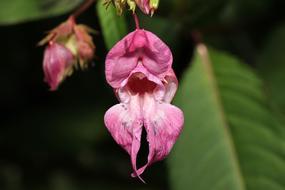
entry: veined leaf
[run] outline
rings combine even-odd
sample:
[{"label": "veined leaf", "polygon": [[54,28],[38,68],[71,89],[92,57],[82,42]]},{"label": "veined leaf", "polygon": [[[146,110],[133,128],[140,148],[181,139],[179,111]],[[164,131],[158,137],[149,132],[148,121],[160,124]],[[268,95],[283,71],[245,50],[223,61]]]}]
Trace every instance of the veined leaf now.
[{"label": "veined leaf", "polygon": [[117,15],[116,10],[111,4],[106,10],[106,8],[103,4],[103,0],[100,0],[97,4],[97,11],[101,26],[105,43],[108,49],[111,49],[115,44],[117,42],[123,37],[127,34],[127,29],[126,22],[124,16],[121,16]]},{"label": "veined leaf", "polygon": [[183,110],[185,115],[185,126],[181,136],[174,148],[173,152],[168,161],[169,165],[171,184],[173,190],[191,189],[196,190],[243,190],[247,189],[252,190],[280,190],[285,188],[285,144],[281,134],[284,128],[273,117],[267,105],[265,97],[262,92],[262,84],[258,77],[245,65],[229,55],[213,50],[208,54],[207,48],[203,45],[199,45],[196,54],[192,67],[186,71],[179,90],[175,104]]},{"label": "veined leaf", "polygon": [[271,101],[275,108],[276,108],[285,115],[285,90],[284,86],[285,80],[285,56],[284,52],[285,46],[285,26],[282,26],[273,32],[266,41],[265,47],[264,48],[260,55],[257,67],[258,67],[261,75],[264,79],[266,84],[266,89]]},{"label": "veined leaf", "polygon": [[70,11],[84,1],[82,0],[1,0],[0,3],[0,25],[15,24],[28,21],[36,20],[42,18],[50,17],[55,16],[66,13],[66,12]]}]

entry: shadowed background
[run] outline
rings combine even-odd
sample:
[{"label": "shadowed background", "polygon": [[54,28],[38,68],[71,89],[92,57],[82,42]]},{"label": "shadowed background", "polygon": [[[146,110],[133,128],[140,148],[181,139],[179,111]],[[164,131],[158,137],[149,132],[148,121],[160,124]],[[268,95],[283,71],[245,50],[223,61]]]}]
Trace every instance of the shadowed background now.
[{"label": "shadowed background", "polygon": [[[205,125],[215,125],[215,120],[210,118],[206,111],[198,112],[201,107],[212,106],[215,113],[220,110],[210,103],[205,105],[200,97],[207,95],[212,96],[208,86],[201,83],[208,78],[201,68],[192,69],[191,65],[199,61],[195,45],[202,41],[219,52],[212,53],[213,61],[221,52],[232,55],[251,71],[243,74],[250,76],[254,73],[258,81],[258,93],[262,94],[261,99],[255,100],[266,108],[265,116],[261,119],[250,116],[251,120],[249,126],[263,123],[268,130],[262,131],[264,137],[255,141],[268,151],[258,156],[249,154],[244,149],[249,144],[241,142],[247,133],[235,133],[236,129],[231,121],[233,109],[258,115],[261,111],[227,103],[227,100],[222,101],[229,127],[233,126],[232,135],[245,185],[244,189],[283,189],[285,174],[284,118],[285,110],[285,65],[284,47],[285,41],[285,14],[283,10],[285,5],[281,0],[254,0],[250,1],[220,0],[167,0],[161,1],[159,9],[153,18],[140,14],[141,27],[153,31],[169,45],[174,55],[174,68],[182,84],[175,103],[185,111],[185,130],[174,149],[169,159],[155,164],[142,175],[148,184],[143,184],[137,179],[130,178],[131,168],[129,157],[114,141],[104,126],[103,117],[106,110],[117,102],[112,90],[105,81],[104,70],[104,60],[110,46],[114,41],[108,42],[108,27],[116,41],[116,28],[113,31],[112,24],[116,19],[104,21],[98,7],[92,6],[78,18],[78,23],[84,23],[99,31],[99,35],[94,36],[97,57],[86,71],[77,71],[63,82],[57,91],[51,93],[43,80],[42,61],[44,48],[35,46],[44,36],[44,32],[48,31],[64,21],[68,16],[82,1],[59,0],[61,1],[49,0],[37,5],[37,1],[4,0],[0,1],[0,50],[1,60],[0,79],[1,83],[0,98],[0,189],[7,190],[74,190],[105,189],[127,189],[152,190],[185,189],[201,190],[211,188],[211,179],[227,177],[213,172],[223,167],[223,157],[216,161],[210,157],[211,165],[200,160],[213,148],[202,146],[207,142],[215,144],[215,134],[209,129],[210,138],[201,137],[194,128]],[[233,79],[232,84],[223,86],[223,82],[232,80],[218,76],[220,72],[232,73],[229,71],[220,71],[225,66],[217,66],[213,69],[217,76],[217,82],[222,99],[226,90],[233,88],[238,83],[242,85],[248,82]],[[139,156],[138,165],[145,163],[148,152],[148,142],[144,141]],[[135,27],[129,11],[123,18],[127,31],[132,31]],[[248,167],[242,163],[244,159],[254,163],[269,157],[273,157],[262,164],[264,168],[257,166]],[[221,182],[229,185],[216,187],[216,189],[242,189],[233,182]],[[191,85],[206,89],[192,92]],[[261,133],[248,130],[252,138]],[[204,154],[193,162],[189,159],[201,154],[200,150]],[[249,90],[247,96],[255,98],[255,92]],[[219,58],[217,62],[232,62],[227,59]],[[263,145],[262,140],[273,142]],[[124,32],[119,31],[118,36],[123,36]],[[194,118],[195,110],[199,113]],[[268,152],[274,152],[274,157]],[[217,135],[217,139],[224,138]],[[106,21],[109,25],[106,30]],[[206,126],[201,128],[207,130]]]}]

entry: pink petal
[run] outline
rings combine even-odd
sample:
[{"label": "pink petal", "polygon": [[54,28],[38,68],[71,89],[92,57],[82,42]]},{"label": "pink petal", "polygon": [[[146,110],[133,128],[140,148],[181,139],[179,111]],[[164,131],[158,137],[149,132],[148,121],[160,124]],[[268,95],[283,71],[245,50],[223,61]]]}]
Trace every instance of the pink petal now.
[{"label": "pink petal", "polygon": [[114,88],[116,88],[120,87],[121,82],[128,77],[130,73],[136,66],[138,62],[138,58],[135,54],[135,52],[129,52],[129,48],[131,44],[134,32],[133,32],[129,34],[115,45],[109,52],[106,58],[105,71],[106,78],[108,83]]},{"label": "pink petal", "polygon": [[161,78],[165,76],[165,73],[171,68],[173,60],[172,54],[169,48],[164,42],[151,32],[145,31],[145,32],[147,36],[148,43],[146,48],[144,49],[143,64],[149,71],[155,75],[160,75]]},{"label": "pink petal", "polygon": [[131,175],[134,177],[138,175],[141,175],[148,166],[155,162],[164,159],[168,155],[177,139],[183,127],[184,119],[183,112],[178,108],[172,105],[167,103],[159,102],[155,101],[153,97],[149,95],[150,96],[145,96],[144,105],[144,125],[147,132],[147,139],[149,143],[149,151],[148,160],[147,164],[139,169],[136,174],[134,173]]},{"label": "pink petal", "polygon": [[136,0],[136,2],[139,7],[145,14],[149,14],[150,12],[149,0]]},{"label": "pink petal", "polygon": [[141,135],[142,129],[142,121],[139,104],[139,96],[133,96],[128,103],[124,103],[118,104],[110,108],[106,113],[104,118],[105,124],[112,136],[119,145],[126,150],[131,157],[132,166],[135,174],[136,172],[137,174],[136,161],[137,156],[140,146]]},{"label": "pink petal", "polygon": [[51,90],[56,90],[59,84],[63,81],[66,76],[66,70],[70,67],[73,60],[73,56],[71,52],[68,49],[61,45],[56,43],[51,43],[46,48],[44,53],[43,68],[45,76],[45,80],[50,86]]},{"label": "pink petal", "polygon": [[106,68],[105,70],[107,82],[114,88],[118,88],[122,85],[120,84],[129,77],[131,72],[135,69],[140,61],[147,70],[154,75],[160,78],[164,78],[167,71],[171,68],[172,62],[172,55],[170,49],[156,36],[152,33],[144,30],[139,29],[129,34],[115,45],[110,51],[107,56],[106,61]]},{"label": "pink petal", "polygon": [[88,28],[83,25],[75,25],[73,29],[76,37],[77,47],[79,54],[80,58],[84,60],[85,61],[89,61],[93,59],[95,49],[95,45],[93,43],[91,35],[89,35],[88,30]]},{"label": "pink petal", "polygon": [[137,58],[135,57],[115,57],[112,59],[107,57],[106,66],[105,73],[106,71],[106,78],[109,84],[114,88],[119,88],[124,80],[128,78],[132,70],[136,67],[137,63]]},{"label": "pink petal", "polygon": [[173,69],[170,69],[166,75],[165,80],[165,93],[163,99],[164,102],[169,103],[171,102],[174,97],[178,87],[178,81],[174,72]]}]

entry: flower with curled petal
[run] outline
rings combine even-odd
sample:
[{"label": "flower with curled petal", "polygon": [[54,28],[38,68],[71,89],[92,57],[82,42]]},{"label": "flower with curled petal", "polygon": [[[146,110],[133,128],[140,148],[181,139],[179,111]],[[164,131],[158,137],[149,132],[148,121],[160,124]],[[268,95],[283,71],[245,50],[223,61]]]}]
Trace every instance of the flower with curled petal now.
[{"label": "flower with curled petal", "polygon": [[[180,133],[183,127],[184,119],[183,112],[178,108],[172,105],[171,102],[179,85],[172,67],[172,54],[169,48],[156,36],[152,33],[138,28],[116,44],[109,52],[106,59],[106,68],[105,72],[107,81],[114,89],[118,98],[120,103],[110,108],[106,113],[104,118],[105,124],[115,141],[127,151],[131,158],[133,170],[132,176],[141,178],[140,176],[148,166],[155,162],[163,159],[168,155]],[[148,161],[145,165],[138,169],[136,163],[137,155],[140,148],[141,136],[143,128],[146,130],[149,147]]]}]

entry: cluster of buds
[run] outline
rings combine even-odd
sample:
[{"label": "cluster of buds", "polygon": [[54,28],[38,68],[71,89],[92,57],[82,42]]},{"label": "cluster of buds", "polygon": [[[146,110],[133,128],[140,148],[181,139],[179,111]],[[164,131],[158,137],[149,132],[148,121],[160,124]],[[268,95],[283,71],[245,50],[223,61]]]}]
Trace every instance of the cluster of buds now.
[{"label": "cluster of buds", "polygon": [[112,2],[116,8],[119,15],[121,15],[122,14],[124,9],[126,6],[126,4],[130,7],[128,8],[134,12],[135,12],[136,6],[138,6],[145,14],[149,14],[152,16],[157,8],[158,8],[159,2],[159,0],[105,0],[105,5],[108,7]]},{"label": "cluster of buds", "polygon": [[50,90],[56,90],[61,82],[68,76],[72,74],[74,69],[79,68],[84,69],[88,67],[88,63],[92,60],[94,56],[95,46],[89,33],[93,30],[84,25],[77,25],[73,16],[70,16],[67,21],[64,22],[49,32],[49,33],[43,40],[39,42],[39,45],[43,45],[47,44],[47,46],[44,53],[43,68],[45,76],[45,80],[50,86]]}]

